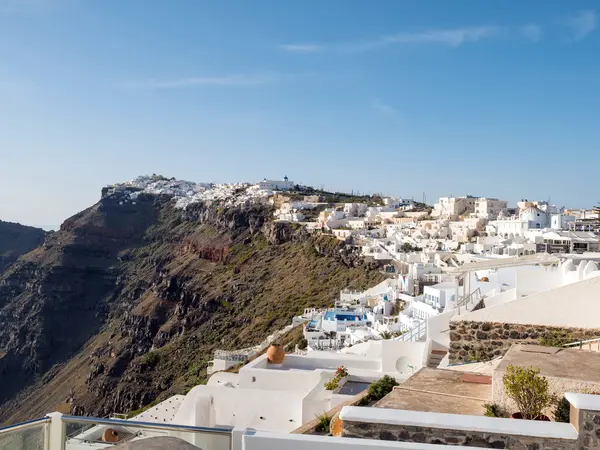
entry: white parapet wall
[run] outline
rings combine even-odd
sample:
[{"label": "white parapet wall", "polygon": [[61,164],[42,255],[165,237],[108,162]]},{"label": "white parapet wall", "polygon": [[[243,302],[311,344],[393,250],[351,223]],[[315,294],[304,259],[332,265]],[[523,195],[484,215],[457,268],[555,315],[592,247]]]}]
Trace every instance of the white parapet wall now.
[{"label": "white parapet wall", "polygon": [[350,438],[375,439],[410,442],[431,442],[454,445],[470,443],[495,448],[534,448],[529,445],[540,444],[539,449],[570,450],[578,447],[579,432],[571,423],[561,423],[497,418],[379,408],[344,407],[339,415],[343,425],[343,436]]},{"label": "white parapet wall", "polygon": [[[405,450],[455,450],[464,449],[465,447],[402,442],[395,442],[376,440],[371,440],[318,436],[312,435],[278,434],[262,432],[257,432],[253,434],[248,434],[243,437],[243,450],[354,450],[388,449]],[[474,447],[468,447],[472,450],[482,450],[482,448]]]}]

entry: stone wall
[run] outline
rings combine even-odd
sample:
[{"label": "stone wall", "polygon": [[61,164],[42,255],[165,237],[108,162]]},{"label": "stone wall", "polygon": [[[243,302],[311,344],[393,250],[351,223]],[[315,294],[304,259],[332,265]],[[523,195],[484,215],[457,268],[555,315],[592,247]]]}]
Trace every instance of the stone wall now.
[{"label": "stone wall", "polygon": [[583,449],[600,449],[600,412],[596,411],[582,411],[581,418],[580,438]]},{"label": "stone wall", "polygon": [[536,325],[528,325],[471,321],[450,321],[450,338],[449,353],[450,363],[459,363],[490,360],[498,356],[503,356],[512,345],[517,343],[528,344],[539,344],[542,337],[550,338],[554,336],[562,337],[571,342],[592,338],[600,336],[600,329],[564,328]]},{"label": "stone wall", "polygon": [[[571,450],[577,447],[577,440],[567,439],[545,438],[515,435],[495,434],[469,430],[461,430],[411,426],[361,422],[354,422],[343,420],[343,436],[347,437],[434,444],[486,448],[525,450]],[[467,421],[468,416],[464,416]]]}]

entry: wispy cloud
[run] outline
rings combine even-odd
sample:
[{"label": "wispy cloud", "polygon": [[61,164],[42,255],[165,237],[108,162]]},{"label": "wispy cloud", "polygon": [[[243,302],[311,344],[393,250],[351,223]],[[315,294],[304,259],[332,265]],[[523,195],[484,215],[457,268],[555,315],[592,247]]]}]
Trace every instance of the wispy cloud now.
[{"label": "wispy cloud", "polygon": [[288,44],[286,45],[280,45],[279,47],[284,50],[291,52],[298,53],[315,53],[323,51],[323,46],[312,44]]},{"label": "wispy cloud", "polygon": [[372,98],[370,101],[370,106],[373,110],[386,117],[390,119],[397,120],[401,118],[400,111],[393,107],[388,104],[384,103],[381,99],[377,98]]},{"label": "wispy cloud", "polygon": [[533,23],[524,25],[519,28],[519,33],[524,37],[532,41],[533,42],[537,42],[541,39],[542,35],[542,28],[538,24]]},{"label": "wispy cloud", "polygon": [[323,44],[313,44],[297,43],[280,45],[281,49],[291,52],[300,53],[311,53],[327,51],[346,53],[362,52],[394,45],[425,44],[455,47],[471,42],[475,42],[497,36],[504,31],[504,27],[490,26],[479,26],[448,29],[428,29],[419,31],[403,32],[384,36],[374,39],[370,39],[347,42]]},{"label": "wispy cloud", "polygon": [[381,45],[398,44],[438,44],[456,47],[469,42],[475,42],[498,35],[501,30],[501,27],[489,26],[481,26],[479,27],[474,27],[451,29],[445,29],[429,30],[418,32],[405,32],[381,38],[377,43]]},{"label": "wispy cloud", "polygon": [[578,41],[583,39],[596,29],[598,25],[598,21],[597,12],[590,10],[582,11],[577,14],[572,16],[567,20],[566,24],[570,29],[572,33],[572,41]]},{"label": "wispy cloud", "polygon": [[197,87],[205,87],[248,86],[263,85],[287,79],[293,78],[293,75],[285,75],[277,73],[265,73],[263,74],[238,74],[215,76],[193,77],[179,78],[159,80],[154,79],[129,82],[123,83],[122,87],[133,89],[179,89]]}]

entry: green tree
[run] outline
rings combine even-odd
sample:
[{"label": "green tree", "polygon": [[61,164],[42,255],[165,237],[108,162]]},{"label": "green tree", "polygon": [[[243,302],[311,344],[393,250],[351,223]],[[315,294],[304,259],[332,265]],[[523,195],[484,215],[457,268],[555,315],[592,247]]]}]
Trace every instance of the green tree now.
[{"label": "green tree", "polygon": [[539,375],[540,369],[533,367],[526,368],[517,366],[509,365],[503,377],[503,382],[507,396],[513,400],[516,404],[518,409],[524,419],[533,420],[541,416],[544,409],[556,403],[556,397],[550,393],[548,380],[543,376]]}]

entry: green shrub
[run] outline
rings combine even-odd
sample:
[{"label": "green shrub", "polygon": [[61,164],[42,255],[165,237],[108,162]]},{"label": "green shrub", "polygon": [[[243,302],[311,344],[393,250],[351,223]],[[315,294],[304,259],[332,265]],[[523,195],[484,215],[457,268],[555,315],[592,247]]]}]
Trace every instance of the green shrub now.
[{"label": "green shrub", "polygon": [[570,402],[563,396],[557,403],[554,412],[554,418],[556,422],[570,423]]},{"label": "green shrub", "polygon": [[368,393],[367,397],[369,397],[369,402],[373,401],[377,401],[384,397],[393,390],[393,387],[400,385],[394,378],[386,374],[385,376],[371,384],[368,389]]},{"label": "green shrub", "polygon": [[307,338],[302,337],[298,342],[298,348],[301,350],[307,349],[308,343],[306,339]]},{"label": "green shrub", "polygon": [[142,356],[142,363],[146,366],[152,367],[156,365],[159,361],[160,359],[160,355],[155,351],[150,351]]},{"label": "green shrub", "polygon": [[315,428],[316,433],[317,432],[323,432],[327,433],[330,431],[330,427],[331,417],[325,413],[320,416],[318,416],[318,422]]},{"label": "green shrub", "polygon": [[539,375],[540,369],[532,367],[525,368],[517,366],[509,365],[503,377],[503,382],[507,396],[513,400],[517,405],[518,410],[522,415],[523,419],[533,420],[541,416],[544,409],[556,403],[556,398],[550,393],[548,380],[544,377]]},{"label": "green shrub", "polygon": [[325,385],[324,385],[326,390],[334,390],[339,386],[339,382],[340,378],[336,376],[336,377],[333,378],[325,383]]},{"label": "green shrub", "polygon": [[368,406],[371,402],[371,401],[368,394],[367,394],[359,400],[356,404],[356,406]]},{"label": "green shrub", "polygon": [[485,411],[484,415],[488,417],[504,418],[508,417],[508,413],[501,407],[497,404],[493,403],[486,403],[482,406],[484,406]]},{"label": "green shrub", "polygon": [[341,366],[339,367],[338,367],[333,378],[325,383],[325,386],[324,384],[326,390],[334,390],[339,386],[339,382],[340,382],[342,378],[349,376],[349,374],[345,366]]},{"label": "green shrub", "polygon": [[380,337],[385,340],[388,340],[392,338],[393,336],[393,334],[387,331],[383,331],[385,332],[380,333]]},{"label": "green shrub", "polygon": [[575,340],[569,332],[563,331],[553,330],[555,331],[547,332],[538,339],[539,344],[543,346],[552,347],[562,347],[566,344],[574,342]]}]

